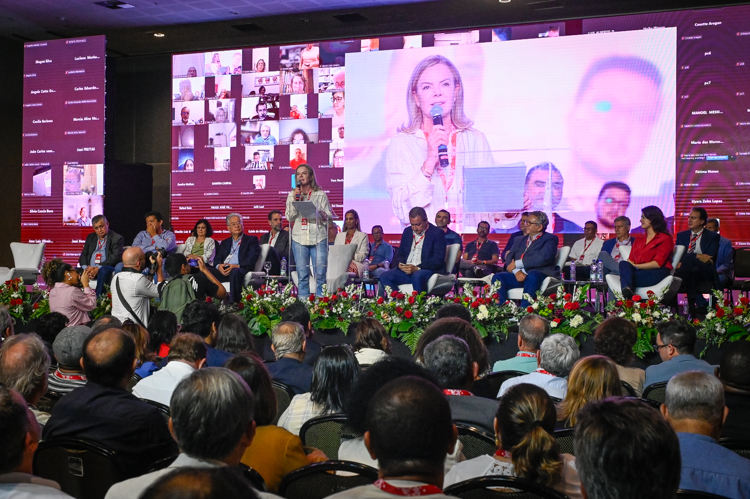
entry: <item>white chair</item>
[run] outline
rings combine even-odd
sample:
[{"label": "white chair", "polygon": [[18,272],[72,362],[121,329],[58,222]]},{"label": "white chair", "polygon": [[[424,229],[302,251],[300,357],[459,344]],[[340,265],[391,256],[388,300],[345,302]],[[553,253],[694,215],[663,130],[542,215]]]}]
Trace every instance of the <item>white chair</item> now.
[{"label": "white chair", "polygon": [[[562,282],[560,279],[552,277],[546,277],[543,281],[539,291],[544,295],[549,288],[550,291],[560,286]],[[557,251],[556,264],[557,268],[561,271],[568,257],[571,250],[571,246],[564,246]],[[523,287],[519,288],[508,289],[507,298],[510,300],[519,300],[523,299]]]},{"label": "white chair", "polygon": [[[649,291],[653,292],[660,301],[672,298],[678,291],[682,283],[682,279],[673,275],[677,266],[681,259],[686,249],[684,245],[677,245],[674,249],[672,261],[672,270],[670,274],[655,285],[638,287],[634,290],[634,294],[644,297],[648,296]],[[606,275],[606,281],[609,288],[615,295],[622,296],[620,277],[612,274]]]},{"label": "white chair", "polygon": [[[453,287],[456,281],[456,274],[443,274],[435,273],[429,279],[427,285],[427,293],[441,296],[447,294]],[[458,254],[461,248],[460,244],[447,245],[445,259],[446,269],[452,269],[455,265]],[[413,293],[413,286],[410,284],[399,285],[399,291],[407,295]]]},{"label": "white chair", "polygon": [[[265,272],[263,268],[268,256],[270,249],[270,244],[262,244],[260,247],[261,252],[257,260],[253,271],[247,273],[244,278],[244,286],[248,286],[253,279],[260,279],[265,276]],[[229,282],[224,282],[223,285],[228,293],[231,291],[231,286]],[[181,253],[180,246],[182,246],[184,250],[184,245],[178,245],[177,251]]]},{"label": "white chair", "polygon": [[[328,250],[326,286],[329,294],[333,293],[340,287],[344,287],[350,278],[356,277],[356,274],[348,272],[349,263],[352,261],[357,246],[351,245],[337,245],[329,246]],[[313,266],[311,261],[310,266],[310,272],[311,292],[314,292],[315,284],[315,279],[313,271]],[[295,286],[299,287],[298,271],[294,270],[289,274]]]},{"label": "white chair", "polygon": [[4,268],[0,269],[0,274],[4,274],[8,276],[5,280],[21,277],[26,285],[33,284],[37,281],[43,256],[44,255],[45,243],[25,243],[13,242],[10,245],[14,260],[14,268],[10,269]]},{"label": "white chair", "polygon": [[186,245],[185,243],[180,243],[182,244],[178,244],[176,248],[175,253],[181,254],[184,252]]}]

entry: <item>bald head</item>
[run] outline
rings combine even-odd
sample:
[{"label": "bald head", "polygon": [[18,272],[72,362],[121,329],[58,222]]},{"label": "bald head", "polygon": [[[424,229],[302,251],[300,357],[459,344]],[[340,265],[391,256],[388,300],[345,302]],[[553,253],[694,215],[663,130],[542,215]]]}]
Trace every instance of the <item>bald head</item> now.
[{"label": "bald head", "polygon": [[137,247],[130,247],[124,251],[122,259],[124,267],[130,267],[137,268],[139,261],[145,260],[145,255],[142,249]]},{"label": "bald head", "polygon": [[107,387],[125,387],[132,376],[135,368],[135,343],[133,337],[128,333],[120,329],[112,328],[90,335],[84,343],[82,360],[85,373],[89,382],[93,382]]},{"label": "bald head", "polygon": [[40,337],[33,333],[12,336],[4,341],[0,350],[0,383],[19,392],[29,404],[36,404],[47,389],[47,379],[50,363],[50,358],[46,346]]}]

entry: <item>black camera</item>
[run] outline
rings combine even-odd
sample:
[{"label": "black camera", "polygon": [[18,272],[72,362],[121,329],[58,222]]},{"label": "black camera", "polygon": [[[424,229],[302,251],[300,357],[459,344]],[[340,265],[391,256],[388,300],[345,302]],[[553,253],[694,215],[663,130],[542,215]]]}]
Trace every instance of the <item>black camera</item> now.
[{"label": "black camera", "polygon": [[157,270],[157,255],[161,253],[162,259],[162,265],[167,257],[168,253],[164,249],[158,248],[156,250],[147,252],[145,256],[147,261],[147,268],[150,274],[155,274]]}]

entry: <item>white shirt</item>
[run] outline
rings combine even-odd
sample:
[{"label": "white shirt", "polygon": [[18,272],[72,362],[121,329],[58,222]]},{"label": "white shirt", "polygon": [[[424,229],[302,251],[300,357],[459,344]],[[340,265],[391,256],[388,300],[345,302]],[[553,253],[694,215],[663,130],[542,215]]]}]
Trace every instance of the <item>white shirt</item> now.
[{"label": "white shirt", "polygon": [[[363,437],[353,438],[354,439],[343,440],[338,451],[338,459],[360,463],[375,468],[379,468],[379,464],[377,460],[373,460],[365,446]],[[453,453],[446,455],[444,466],[444,472],[447,473],[456,463],[466,460],[462,452],[463,448],[463,444],[457,440]]]},{"label": "white shirt", "polygon": [[[701,245],[702,236],[704,228],[698,233],[700,234],[698,237],[695,242],[696,244],[695,249],[693,253],[696,254],[702,254]],[[696,233],[691,231],[689,242]],[[687,252],[689,248],[689,243],[685,251]]]},{"label": "white shirt", "polygon": [[411,265],[418,266],[421,264],[421,255],[423,247],[424,240],[426,236],[426,228],[421,235],[413,234],[413,239],[411,245],[411,249],[406,263]]},{"label": "white shirt", "polygon": [[501,386],[497,396],[499,398],[509,389],[513,386],[523,383],[529,383],[540,387],[546,391],[550,396],[559,399],[564,399],[567,393],[567,379],[558,377],[538,372],[533,372],[526,375],[516,377],[506,380]]},{"label": "white shirt", "polygon": [[[597,258],[602,249],[603,241],[596,236],[592,241],[588,241],[584,238],[577,241],[572,246],[569,256],[571,259],[576,261],[576,264],[589,265]],[[584,258],[581,260],[581,255]]]},{"label": "white shirt", "polygon": [[148,276],[135,272],[125,270],[118,273],[114,276],[110,287],[112,296],[112,315],[124,322],[125,320],[130,319],[137,323],[136,318],[131,315],[120,300],[116,285],[119,282],[123,297],[127,301],[134,312],[144,325],[148,325],[149,314],[150,310],[150,299],[159,297],[157,285]]},{"label": "white shirt", "polygon": [[633,239],[630,235],[628,235],[625,241],[621,241],[618,239],[615,244],[611,252],[611,256],[616,259],[619,254],[620,256],[620,250],[618,249],[622,246],[628,246],[628,247],[632,245]]},{"label": "white shirt", "polygon": [[[286,207],[286,217],[292,224],[291,234],[292,240],[302,245],[314,245],[326,239],[328,234],[327,229],[327,223],[320,219],[314,220],[307,220],[302,217],[293,204],[295,201],[295,194],[292,190],[287,196]],[[320,214],[325,213],[329,220],[333,216],[333,212],[330,206],[328,198],[323,188],[311,192],[309,199],[307,195],[302,195],[300,200],[312,202]]]},{"label": "white shirt", "polygon": [[4,499],[52,499],[71,498],[71,496],[61,491],[60,486],[57,482],[21,472],[12,472],[0,475],[0,497]]},{"label": "white shirt", "polygon": [[133,387],[132,394],[139,398],[151,400],[169,406],[172,394],[174,390],[181,380],[193,373],[196,369],[192,366],[182,361],[171,361],[163,368],[153,373],[152,375],[142,379]]}]

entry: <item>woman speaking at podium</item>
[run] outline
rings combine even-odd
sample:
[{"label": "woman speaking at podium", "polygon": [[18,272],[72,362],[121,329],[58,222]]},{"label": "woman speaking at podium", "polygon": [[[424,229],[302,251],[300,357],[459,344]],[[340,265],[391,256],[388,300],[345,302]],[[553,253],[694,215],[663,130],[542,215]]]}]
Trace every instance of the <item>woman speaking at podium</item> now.
[{"label": "woman speaking at podium", "polygon": [[[292,248],[298,274],[298,297],[305,300],[310,294],[310,261],[313,261],[313,271],[316,282],[316,295],[323,296],[323,285],[326,281],[327,261],[328,252],[327,231],[328,221],[333,215],[326,193],[317,183],[313,169],[305,163],[296,168],[296,187],[288,195],[286,203],[286,217],[292,227]],[[311,202],[317,211],[317,216],[306,216],[295,207],[294,202]]]}]

